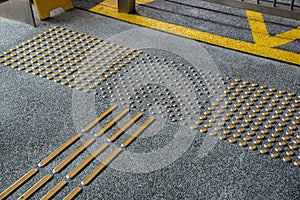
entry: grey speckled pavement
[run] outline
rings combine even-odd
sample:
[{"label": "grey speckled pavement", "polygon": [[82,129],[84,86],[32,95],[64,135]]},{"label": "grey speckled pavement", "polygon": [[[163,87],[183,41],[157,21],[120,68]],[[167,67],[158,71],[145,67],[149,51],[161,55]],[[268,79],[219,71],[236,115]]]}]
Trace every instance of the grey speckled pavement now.
[{"label": "grey speckled pavement", "polygon": [[[0,64],[0,188],[1,193],[29,171],[61,145],[77,133],[94,118],[116,103],[120,106],[96,126],[44,167],[31,179],[10,195],[8,199],[16,199],[47,174],[53,175],[52,180],[34,194],[31,199],[39,199],[63,179],[69,182],[53,199],[62,199],[77,186],[83,187],[76,199],[259,199],[300,199],[300,168],[292,163],[299,159],[299,122],[300,110],[296,105],[300,94],[299,86],[300,68],[289,64],[262,58],[170,35],[80,10],[75,9],[69,12],[58,14],[53,18],[39,23],[37,28],[0,18],[0,52],[4,52],[13,47],[55,26],[64,27],[70,30],[101,38],[99,45],[117,42],[97,57],[93,57],[99,49],[87,55],[79,62],[83,69],[97,59],[106,54],[110,57],[114,48],[128,48],[125,52],[134,51],[118,63],[132,57],[121,70],[109,76],[89,93],[62,85],[51,80]],[[220,135],[214,137],[209,135],[209,124],[215,129],[220,121],[211,122],[203,120],[203,124],[195,122],[212,106],[214,97],[220,97],[219,89],[223,92],[233,81],[235,89],[242,86],[245,80],[259,85],[250,96],[264,90],[243,119],[236,117],[243,114],[235,114],[229,119],[232,124],[239,119],[228,138],[241,131],[240,136],[236,135],[237,143],[219,140]],[[110,164],[88,186],[81,186],[81,182],[115,149],[152,115],[156,120],[149,127]],[[66,175],[75,168],[101,144],[110,142],[106,140],[139,111],[144,116],[127,130],[123,135],[73,179],[67,179]],[[77,157],[61,173],[53,174],[52,170],[69,155],[95,134],[126,107],[130,108],[129,113]],[[269,153],[275,153],[280,141],[288,143],[278,150],[279,158],[259,153],[271,138],[275,138]],[[261,109],[243,133],[240,128],[247,117],[254,109]],[[248,98],[246,102],[234,103],[225,108],[214,105],[216,111],[222,108],[226,111],[245,108]],[[247,147],[240,147],[238,143],[245,138],[252,127],[255,135],[251,137]],[[271,126],[268,133],[264,131],[277,110],[284,110]],[[257,139],[260,133],[264,133],[267,137],[257,142],[257,151],[248,149]],[[294,152],[291,163],[281,160],[289,150]],[[276,88],[266,104],[261,100],[271,88]],[[282,127],[278,124],[287,116],[286,126],[282,125],[283,132],[278,129],[278,136],[274,135],[275,128]],[[276,103],[265,119],[261,117],[272,102]],[[135,42],[136,33],[144,34],[144,41]],[[79,80],[83,82],[90,79],[87,71],[82,73],[88,77]],[[294,134],[284,138],[289,127]],[[120,56],[116,54],[109,62],[113,63]],[[168,45],[172,42],[177,42],[176,49]],[[290,99],[290,103],[284,108],[280,106]],[[151,40],[153,35],[157,36],[159,42]],[[206,125],[208,129],[208,133],[201,132]],[[40,70],[39,75],[43,74],[42,66],[36,68]],[[296,149],[289,149],[292,144],[296,145]],[[81,53],[86,53],[99,44]],[[188,79],[194,74],[197,79]],[[189,128],[194,124],[198,126],[194,129]],[[277,93],[279,101],[274,100]],[[236,97],[243,96],[241,91]],[[262,121],[261,125],[253,122]],[[68,62],[62,66],[72,65]],[[229,95],[223,99],[233,98]],[[186,51],[185,46],[191,48]],[[80,66],[75,63],[74,67]]]}]

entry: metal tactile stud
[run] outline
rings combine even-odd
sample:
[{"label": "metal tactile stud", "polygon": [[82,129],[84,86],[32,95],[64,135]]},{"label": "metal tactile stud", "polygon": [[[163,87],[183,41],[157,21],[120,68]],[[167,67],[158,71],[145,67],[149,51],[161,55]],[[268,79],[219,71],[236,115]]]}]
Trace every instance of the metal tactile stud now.
[{"label": "metal tactile stud", "polygon": [[275,158],[279,158],[280,156],[278,153],[274,152],[275,153],[271,153],[271,157]]},{"label": "metal tactile stud", "polygon": [[256,145],[252,145],[248,147],[250,148],[248,149],[253,150],[257,150],[258,149]]},{"label": "metal tactile stud", "polygon": [[263,154],[268,154],[270,152],[268,150],[263,148],[263,149],[260,150],[260,153]]}]

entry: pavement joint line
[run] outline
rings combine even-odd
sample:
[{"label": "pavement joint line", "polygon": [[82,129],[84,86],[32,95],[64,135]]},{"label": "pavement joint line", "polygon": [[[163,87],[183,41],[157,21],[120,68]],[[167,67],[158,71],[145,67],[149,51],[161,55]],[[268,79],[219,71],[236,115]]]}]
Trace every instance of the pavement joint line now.
[{"label": "pavement joint line", "polygon": [[83,185],[88,185],[92,180],[96,178],[97,175],[105,169],[109,164],[110,163],[122,152],[122,149],[120,148],[118,148],[114,150],[100,165],[91,173],[80,183]]},{"label": "pavement joint line", "polygon": [[73,178],[78,174],[89,164],[100,154],[104,151],[106,150],[109,145],[110,144],[104,143],[106,144],[103,144],[99,147],[92,153],[83,161],[74,169],[69,173],[68,174],[66,177],[66,178],[71,179]]},{"label": "pavement joint line", "polygon": [[78,187],[74,188],[65,198],[64,196],[64,200],[71,200],[75,199],[77,195],[81,192],[82,192],[82,188],[81,187]]},{"label": "pavement joint line", "polygon": [[82,134],[80,133],[78,133],[58,148],[48,156],[44,159],[38,164],[39,167],[43,167],[45,166],[54,159],[65,150],[74,143],[80,138],[81,138]]},{"label": "pavement joint line", "polygon": [[4,199],[14,191],[17,189],[26,182],[30,179],[36,174],[37,174],[39,170],[37,169],[39,168],[35,168],[31,170],[18,180],[8,188],[0,194],[0,199]]},{"label": "pavement joint line", "polygon": [[57,166],[53,169],[53,173],[58,173],[62,170],[67,166],[75,159],[84,151],[91,145],[95,142],[96,139],[95,138],[91,138],[87,141],[81,146],[77,149],[64,160]]},{"label": "pavement joint line", "polygon": [[61,181],[55,186],[44,196],[43,196],[41,200],[48,200],[55,196],[61,189],[62,191],[62,188],[66,186],[68,183],[68,182],[64,180],[62,181]]},{"label": "pavement joint line", "polygon": [[121,144],[121,147],[126,147],[131,144],[133,140],[134,140],[149,126],[155,119],[154,117],[150,117],[131,135]]},{"label": "pavement joint line", "polygon": [[36,192],[47,183],[51,180],[53,176],[49,174],[45,176],[41,179],[29,189],[20,197],[19,196],[18,200],[23,200],[28,199]]},{"label": "pavement joint line", "polygon": [[88,132],[90,130],[98,123],[102,120],[114,110],[119,106],[117,105],[113,105],[105,111],[95,119],[91,122],[84,128],[83,128],[82,132]]},{"label": "pavement joint line", "polygon": [[132,118],[124,125],[116,132],[110,137],[108,139],[109,142],[113,142],[123,133],[129,128],[137,121],[141,118],[143,114],[142,113],[138,113]]},{"label": "pavement joint line", "polygon": [[129,14],[119,13],[116,9],[101,5],[101,3],[96,6],[88,10],[90,11],[120,20],[138,25],[154,29],[195,40],[218,46],[223,47],[234,50],[259,56],[289,63],[297,65],[300,65],[300,54],[270,47],[257,44],[216,35],[209,33],[169,23],[133,14]]},{"label": "pavement joint line", "polygon": [[123,117],[127,114],[129,113],[129,109],[125,109],[120,113],[107,124],[100,130],[95,134],[96,137],[100,137],[101,136],[113,126],[117,122]]}]

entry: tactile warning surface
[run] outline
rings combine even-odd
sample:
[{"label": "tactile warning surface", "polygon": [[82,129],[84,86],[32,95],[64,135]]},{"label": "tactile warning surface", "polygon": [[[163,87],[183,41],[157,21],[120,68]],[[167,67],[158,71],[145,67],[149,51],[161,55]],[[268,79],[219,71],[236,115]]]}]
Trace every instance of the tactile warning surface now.
[{"label": "tactile warning surface", "polygon": [[[70,171],[66,180],[61,180],[44,196],[51,198],[68,184],[68,178],[75,177],[99,155],[109,147],[109,143],[116,141],[119,146],[81,182],[85,185],[89,184],[108,164],[115,157],[121,153],[121,148],[126,147],[151,124],[154,119],[164,119],[169,121],[169,126],[182,125],[199,134],[207,133],[213,136],[217,135],[222,139],[264,154],[269,154],[274,158],[281,158],[285,161],[299,166],[299,122],[300,118],[299,107],[300,100],[298,94],[242,80],[238,78],[229,83],[227,79],[218,74],[202,70],[188,64],[166,59],[161,56],[152,56],[152,53],[128,48],[84,34],[58,27],[56,27],[1,54],[1,62],[8,66],[31,73],[88,93],[100,94],[101,100],[107,100],[114,104],[118,104],[121,108],[108,124],[103,124],[102,128],[98,130],[95,137],[85,139],[82,145],[75,150],[59,164],[53,168],[53,172],[44,176],[24,193],[23,198],[30,197],[40,188],[52,180],[55,174],[62,171],[89,147],[93,145],[97,138],[104,134],[128,113],[134,114],[118,131],[107,134],[109,142],[99,145],[97,144],[91,153],[75,168]],[[67,148],[77,142],[82,135],[89,131],[117,106],[113,106],[84,128],[81,133],[77,134],[39,163],[39,167],[45,166],[57,157]],[[39,170],[35,168],[1,194],[1,198],[7,195],[28,179],[35,175]],[[120,136],[135,123],[140,125],[126,140]],[[66,199],[76,196],[83,188],[77,186]]]},{"label": "tactile warning surface", "polygon": [[286,162],[292,162],[298,167],[300,163],[300,154],[299,150],[300,138],[300,111],[299,107],[300,97],[293,92],[288,92],[284,90],[278,90],[275,88],[270,88],[265,85],[260,85],[256,83],[251,83],[237,78],[229,84],[224,92],[208,108],[192,128],[200,128],[200,132],[207,133],[213,136],[218,135],[220,139],[227,140],[232,143],[236,143],[242,147],[247,147],[251,150],[257,150],[262,154],[269,154],[274,158],[281,158]]},{"label": "tactile warning surface", "polygon": [[99,85],[108,78],[115,74],[130,61],[139,55],[139,51],[118,45],[92,36],[67,29],[63,27],[56,26],[35,37],[12,48],[0,55],[0,63],[4,63],[5,65],[19,70],[23,70],[28,73],[52,80],[63,85],[67,85],[72,88],[74,87],[78,90],[83,90],[86,92],[94,91],[97,85]]}]

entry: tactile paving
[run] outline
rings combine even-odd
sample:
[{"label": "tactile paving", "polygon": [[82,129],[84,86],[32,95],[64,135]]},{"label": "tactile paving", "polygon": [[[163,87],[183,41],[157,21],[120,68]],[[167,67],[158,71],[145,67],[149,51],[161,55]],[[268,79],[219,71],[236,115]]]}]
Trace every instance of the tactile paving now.
[{"label": "tactile paving", "polygon": [[[204,112],[204,115],[199,116],[200,124],[198,120],[191,128],[195,129],[199,128],[201,132],[209,132],[212,135],[217,135],[222,140],[227,140],[231,143],[236,143],[242,147],[247,147],[251,150],[257,150],[262,154],[269,154],[273,158],[282,158],[283,161],[292,163],[299,167],[300,148],[299,143],[300,134],[299,130],[300,106],[299,107],[300,96],[293,92],[288,92],[284,90],[279,90],[255,83],[251,83],[246,80],[244,81],[237,77],[230,83],[214,104],[221,104],[224,109],[222,112],[211,107],[209,112]],[[203,131],[201,123],[206,124],[205,131]]]},{"label": "tactile paving", "polygon": [[30,39],[0,54],[0,63],[4,63],[4,65],[24,71],[40,77],[49,79],[57,83],[88,92],[95,92],[96,85],[100,85],[119,71],[128,63],[140,54],[142,52],[136,50],[103,40],[99,38],[67,29],[63,27],[56,26]]},{"label": "tactile paving", "polygon": [[[122,153],[122,149],[127,147],[137,136],[149,126],[154,119],[151,117],[145,121],[143,125],[139,127],[130,137],[124,140],[121,146],[116,148],[112,143],[116,140],[120,140],[120,138],[116,137],[112,140],[110,140],[106,143],[99,144],[96,140],[98,136],[94,136],[89,133],[88,139],[84,138],[84,144],[77,149],[66,158],[52,170],[52,174],[48,174],[42,178],[25,192],[19,199],[27,199],[31,197],[49,182],[50,182],[57,173],[64,170],[68,164],[76,160],[79,155],[92,145],[97,146],[96,150],[92,152],[78,165],[68,173],[65,180],[62,180],[46,193],[41,199],[51,199],[59,192],[68,185],[69,179],[73,179],[95,160],[98,156],[109,148],[113,148],[113,152],[108,157],[104,159],[99,166],[83,180],[81,182],[82,185],[87,185],[93,181],[118,155]],[[64,151],[70,147],[80,139],[83,137],[83,133],[77,133],[45,158],[38,165],[39,169],[35,168],[31,170],[0,194],[0,199],[5,199],[12,193],[34,176],[51,162],[57,158]],[[93,129],[96,123],[100,123],[105,116],[110,115],[112,110],[117,109],[118,105],[113,105],[86,126],[85,131],[85,135],[87,135],[89,130]],[[123,132],[128,129],[135,129],[130,126],[143,116],[140,114],[136,114],[129,122],[124,124],[116,133]],[[73,199],[82,191],[82,187],[77,187],[64,198],[67,199]],[[109,126],[105,132],[111,127],[115,125],[110,122],[103,127]],[[119,115],[125,111],[123,109],[116,117],[121,118],[125,115]]]}]

